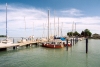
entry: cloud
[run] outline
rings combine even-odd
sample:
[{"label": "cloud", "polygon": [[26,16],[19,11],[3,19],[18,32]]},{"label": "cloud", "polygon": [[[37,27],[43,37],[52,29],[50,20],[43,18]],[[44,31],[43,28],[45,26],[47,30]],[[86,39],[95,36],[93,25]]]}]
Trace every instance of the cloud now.
[{"label": "cloud", "polygon": [[85,15],[80,12],[83,12],[77,9],[73,8],[68,10],[63,10],[61,11],[64,15],[69,16],[81,16]]},{"label": "cloud", "polygon": [[[23,7],[16,5],[12,6],[14,5],[10,4],[8,6],[7,14],[8,30],[8,35],[10,36],[17,37],[28,36],[33,35],[33,31],[34,33],[34,34],[37,38],[37,36],[41,37],[43,33],[44,29],[43,31],[43,22],[45,25],[45,36],[47,36],[47,29],[48,23],[47,25],[48,21],[47,10],[43,9],[38,9],[34,7]],[[55,20],[56,33],[57,33],[58,25],[58,20],[57,13],[59,16],[59,26],[60,30],[62,27],[63,33],[65,36],[67,32],[72,30],[72,24],[73,22],[77,24],[77,31],[79,31],[80,32],[86,28],[90,29],[93,33],[100,33],[99,30],[100,26],[99,28],[100,22],[100,17],[98,16],[82,16],[85,14],[82,14],[82,11],[74,8],[73,9],[65,10],[61,10],[56,13]],[[0,5],[0,26],[1,24],[0,29],[0,34],[5,34],[5,30],[6,26],[5,28],[6,20],[6,10],[5,5]],[[51,10],[50,18],[50,22],[51,24],[50,28],[52,35],[54,32],[54,15],[53,15]],[[26,25],[26,35],[25,32],[25,23]],[[63,26],[62,24],[63,21]]]}]

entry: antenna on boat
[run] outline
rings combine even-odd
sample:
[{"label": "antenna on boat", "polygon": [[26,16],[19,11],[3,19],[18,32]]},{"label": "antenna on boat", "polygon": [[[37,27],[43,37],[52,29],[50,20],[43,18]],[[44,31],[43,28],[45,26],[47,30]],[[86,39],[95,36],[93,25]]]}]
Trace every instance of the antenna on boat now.
[{"label": "antenna on boat", "polygon": [[8,36],[7,35],[7,2],[6,5],[6,41]]}]

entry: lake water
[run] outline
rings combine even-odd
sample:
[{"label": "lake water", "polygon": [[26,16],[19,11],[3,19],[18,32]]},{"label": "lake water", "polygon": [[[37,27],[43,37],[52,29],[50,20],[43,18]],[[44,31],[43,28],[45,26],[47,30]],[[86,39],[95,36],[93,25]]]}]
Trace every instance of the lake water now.
[{"label": "lake water", "polygon": [[58,49],[52,49],[48,48],[38,47],[33,46],[29,48],[23,48],[16,50],[12,50],[4,51],[0,52],[0,67],[100,67],[100,40],[98,40],[90,39],[89,42],[88,54],[85,53],[85,40],[81,41],[80,41],[76,44],[68,49],[68,50],[67,52],[66,48]]}]

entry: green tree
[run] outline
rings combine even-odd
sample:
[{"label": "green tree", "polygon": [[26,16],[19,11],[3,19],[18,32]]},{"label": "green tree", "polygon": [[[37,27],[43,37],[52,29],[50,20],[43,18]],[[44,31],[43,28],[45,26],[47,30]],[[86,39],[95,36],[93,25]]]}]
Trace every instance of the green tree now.
[{"label": "green tree", "polygon": [[92,33],[91,34],[90,30],[86,29],[83,31],[85,32],[85,36],[87,36],[91,37]]},{"label": "green tree", "polygon": [[6,35],[0,35],[0,37],[6,37]]},{"label": "green tree", "polygon": [[82,31],[81,34],[81,36],[85,36],[84,31]]},{"label": "green tree", "polygon": [[76,31],[72,34],[75,36],[79,36],[80,34]]},{"label": "green tree", "polygon": [[68,36],[72,36],[72,32],[68,32],[67,34]]},{"label": "green tree", "polygon": [[91,37],[92,34],[89,29],[85,29],[85,30],[81,32],[81,35],[85,37],[88,37],[86,36]]},{"label": "green tree", "polygon": [[79,36],[80,35],[76,30],[73,34],[73,32],[68,32],[67,35],[69,36],[73,36],[71,35],[75,36]]}]

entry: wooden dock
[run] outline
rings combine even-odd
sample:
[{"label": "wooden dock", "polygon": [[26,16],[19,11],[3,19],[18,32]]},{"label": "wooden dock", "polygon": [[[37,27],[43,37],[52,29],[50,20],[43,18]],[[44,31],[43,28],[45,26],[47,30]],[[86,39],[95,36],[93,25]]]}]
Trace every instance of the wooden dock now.
[{"label": "wooden dock", "polygon": [[13,44],[7,43],[8,44],[0,43],[0,51],[7,50],[7,48],[12,47],[14,48],[12,49],[17,49],[17,47],[26,46],[26,47],[34,45],[38,45],[36,44],[40,42],[38,41],[25,41],[27,42],[15,43],[11,43]]},{"label": "wooden dock", "polygon": [[0,48],[6,48],[16,46],[20,46],[17,44],[8,44],[10,43],[6,44],[0,43]]}]

